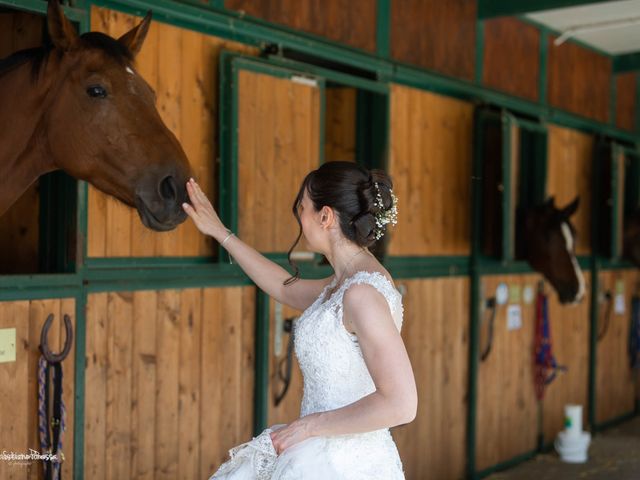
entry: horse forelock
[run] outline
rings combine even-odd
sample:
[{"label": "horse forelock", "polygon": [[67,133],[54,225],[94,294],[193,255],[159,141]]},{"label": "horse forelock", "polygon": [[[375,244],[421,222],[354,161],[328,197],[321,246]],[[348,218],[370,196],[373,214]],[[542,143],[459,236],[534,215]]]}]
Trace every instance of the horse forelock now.
[{"label": "horse forelock", "polygon": [[80,36],[83,45],[87,48],[97,49],[102,51],[115,61],[122,65],[126,65],[132,63],[134,58],[133,54],[129,51],[127,47],[115,39],[101,32],[88,32]]}]

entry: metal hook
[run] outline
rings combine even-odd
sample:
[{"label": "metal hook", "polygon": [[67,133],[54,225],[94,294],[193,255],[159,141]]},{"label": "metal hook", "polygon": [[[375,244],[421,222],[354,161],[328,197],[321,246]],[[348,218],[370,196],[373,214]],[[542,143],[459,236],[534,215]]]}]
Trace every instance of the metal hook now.
[{"label": "metal hook", "polygon": [[54,318],[54,314],[49,314],[42,329],[39,348],[45,359],[50,363],[58,363],[63,361],[67,356],[71,348],[73,341],[73,331],[71,321],[69,315],[65,314],[64,316],[64,320],[66,336],[64,347],[61,353],[55,355],[50,349],[47,342],[47,337],[48,331]]}]

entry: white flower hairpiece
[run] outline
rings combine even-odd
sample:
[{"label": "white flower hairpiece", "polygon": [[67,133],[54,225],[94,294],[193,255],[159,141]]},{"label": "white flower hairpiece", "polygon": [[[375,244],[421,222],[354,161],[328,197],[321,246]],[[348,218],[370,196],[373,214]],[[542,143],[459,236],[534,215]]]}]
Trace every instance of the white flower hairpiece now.
[{"label": "white flower hairpiece", "polygon": [[379,188],[378,182],[373,182],[376,189],[376,198],[374,205],[380,210],[374,214],[376,221],[376,227],[374,231],[376,240],[379,240],[384,234],[384,226],[391,222],[392,226],[397,224],[397,198],[391,189],[389,189],[392,200],[392,206],[388,209],[385,210]]}]

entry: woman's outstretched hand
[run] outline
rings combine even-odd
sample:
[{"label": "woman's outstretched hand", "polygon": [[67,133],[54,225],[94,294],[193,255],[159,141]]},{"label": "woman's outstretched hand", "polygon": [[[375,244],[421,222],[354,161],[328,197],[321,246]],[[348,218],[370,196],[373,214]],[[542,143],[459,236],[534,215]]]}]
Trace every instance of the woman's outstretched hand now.
[{"label": "woman's outstretched hand", "polygon": [[182,206],[184,210],[194,222],[196,226],[202,233],[214,237],[219,232],[227,231],[224,226],[209,200],[192,177],[186,185],[191,205],[185,202]]}]

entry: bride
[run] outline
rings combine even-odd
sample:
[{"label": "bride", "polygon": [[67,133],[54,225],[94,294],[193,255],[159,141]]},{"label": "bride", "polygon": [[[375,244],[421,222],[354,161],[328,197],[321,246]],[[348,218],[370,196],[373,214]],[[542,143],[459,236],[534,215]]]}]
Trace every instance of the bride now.
[{"label": "bride", "polygon": [[[300,226],[300,232],[289,252],[289,261],[296,271],[292,275],[245,243],[223,225],[208,199],[192,178],[187,185],[190,204],[184,203],[183,208],[201,232],[216,238],[257,286],[279,302],[304,311],[294,325],[294,348],[304,379],[300,417],[287,424],[272,425],[251,440],[229,450],[230,458],[217,469],[210,479],[247,480],[333,479],[340,480],[404,479],[403,467],[389,428],[414,421],[417,408],[417,392],[412,368],[400,333],[403,317],[402,298],[388,273],[367,248],[384,234],[388,223],[396,224],[396,199],[389,176],[382,170],[370,170],[350,162],[328,162],[305,177],[293,205],[293,213]],[[335,275],[322,279],[300,279],[298,270],[290,256],[303,233],[310,250],[323,254],[332,266]]]}]

